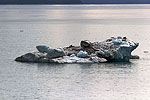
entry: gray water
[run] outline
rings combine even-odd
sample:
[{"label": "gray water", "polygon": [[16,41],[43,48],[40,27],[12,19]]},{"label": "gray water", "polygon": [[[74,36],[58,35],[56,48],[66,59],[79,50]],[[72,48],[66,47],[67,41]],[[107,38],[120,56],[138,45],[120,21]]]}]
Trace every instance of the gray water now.
[{"label": "gray water", "polygon": [[[0,100],[150,100],[150,41],[150,5],[61,5],[63,6],[57,5],[0,5]],[[60,47],[71,45],[79,45],[81,40],[100,41],[107,39],[112,36],[127,36],[128,38],[140,43],[140,46],[132,53],[140,56],[140,60],[131,60],[131,63],[113,63],[91,64],[52,64],[30,63],[25,63],[15,62],[14,59],[19,56],[28,52],[36,51],[35,47],[36,45],[45,44],[55,48]],[[149,51],[148,53],[144,53],[144,51]]]}]

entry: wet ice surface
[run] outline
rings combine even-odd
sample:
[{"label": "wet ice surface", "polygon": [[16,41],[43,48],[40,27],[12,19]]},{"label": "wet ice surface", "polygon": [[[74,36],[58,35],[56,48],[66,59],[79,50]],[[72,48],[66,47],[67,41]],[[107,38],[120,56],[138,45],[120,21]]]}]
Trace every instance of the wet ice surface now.
[{"label": "wet ice surface", "polygon": [[[0,99],[5,100],[111,100],[149,100],[150,88],[150,80],[149,76],[150,70],[150,56],[149,52],[150,48],[149,36],[150,30],[150,13],[149,5],[99,5],[95,6],[93,5],[88,7],[87,5],[81,7],[80,5],[76,6],[38,6],[29,5],[23,6],[2,6],[1,4],[0,9],[0,72]],[[29,63],[23,63],[15,62],[14,59],[18,56],[31,51],[35,51],[35,46],[40,44],[44,44],[49,45],[52,47],[60,47],[67,46],[71,44],[76,45],[82,40],[99,41],[104,40],[112,36],[120,36],[128,36],[132,40],[139,42],[140,46],[134,52],[134,54],[138,54],[141,58],[140,60],[132,60],[131,63],[115,63],[93,64],[51,64]]]}]

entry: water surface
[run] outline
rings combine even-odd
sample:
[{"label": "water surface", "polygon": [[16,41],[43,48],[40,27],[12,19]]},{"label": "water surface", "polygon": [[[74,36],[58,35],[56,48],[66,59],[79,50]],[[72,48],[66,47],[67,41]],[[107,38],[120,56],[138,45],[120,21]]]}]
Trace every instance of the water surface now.
[{"label": "water surface", "polygon": [[[149,100],[150,88],[150,53],[143,53],[150,50],[150,34],[150,5],[0,5],[0,99],[5,100]],[[141,59],[139,60],[131,60],[131,63],[116,63],[94,64],[51,64],[29,63],[23,63],[15,62],[14,59],[19,56],[25,53],[35,51],[35,46],[41,44],[45,44],[51,47],[61,47],[71,45],[79,45],[81,40],[100,41],[108,38],[112,36],[126,36],[131,39],[140,43],[140,46],[132,53],[140,55]]]}]

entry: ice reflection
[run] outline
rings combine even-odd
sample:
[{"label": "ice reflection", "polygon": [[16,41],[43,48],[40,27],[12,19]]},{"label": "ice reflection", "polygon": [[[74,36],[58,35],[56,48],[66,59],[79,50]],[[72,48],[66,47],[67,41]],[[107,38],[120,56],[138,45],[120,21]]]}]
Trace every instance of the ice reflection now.
[{"label": "ice reflection", "polygon": [[[45,92],[42,92],[47,94],[49,99],[53,94],[53,98],[56,99],[56,98],[67,99],[71,98],[72,96],[77,98],[90,100],[91,99],[98,99],[107,97],[107,99],[112,99],[110,98],[116,99],[121,98],[121,95],[124,95],[126,99],[126,95],[134,93],[134,94],[138,92],[137,87],[136,88],[134,84],[138,84],[136,80],[137,80],[137,74],[138,76],[135,66],[135,64],[131,63],[103,63],[101,64],[37,64],[38,72],[39,76],[45,76],[47,77],[39,78],[39,84],[43,83],[42,84]],[[39,85],[38,89],[39,87],[40,89],[41,85]],[[47,91],[45,90],[49,91],[51,92],[46,92]],[[40,94],[42,94],[41,93],[39,90]],[[56,92],[59,91],[59,93]],[[43,98],[45,97],[40,97]]]}]

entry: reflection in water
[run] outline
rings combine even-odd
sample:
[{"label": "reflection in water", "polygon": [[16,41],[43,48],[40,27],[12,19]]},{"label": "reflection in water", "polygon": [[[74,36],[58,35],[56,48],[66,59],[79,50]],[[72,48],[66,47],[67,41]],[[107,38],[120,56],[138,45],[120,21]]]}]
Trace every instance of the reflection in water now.
[{"label": "reflection in water", "polygon": [[[137,89],[139,89],[134,86],[135,83],[136,85],[137,72],[134,66],[136,66],[134,64],[130,63],[103,63],[101,64],[37,64],[38,70],[38,74],[41,74],[42,76],[46,76],[48,77],[43,77],[42,80],[40,78],[39,82],[45,82],[41,84],[45,85],[44,86],[44,90],[47,88],[51,90],[51,89],[55,91],[55,93],[53,95],[59,98],[59,97],[63,99],[68,99],[73,96],[82,99],[98,99],[103,97],[107,97],[107,99],[112,99],[110,98],[117,99],[121,99],[120,95],[124,95],[126,99],[126,95],[128,95],[128,93],[136,93]],[[59,94],[56,92],[57,91],[59,91]]]}]

